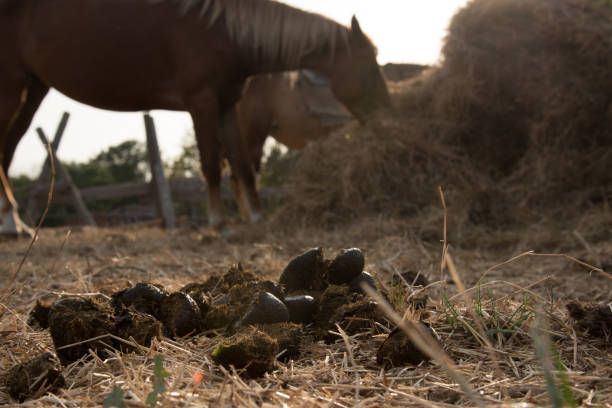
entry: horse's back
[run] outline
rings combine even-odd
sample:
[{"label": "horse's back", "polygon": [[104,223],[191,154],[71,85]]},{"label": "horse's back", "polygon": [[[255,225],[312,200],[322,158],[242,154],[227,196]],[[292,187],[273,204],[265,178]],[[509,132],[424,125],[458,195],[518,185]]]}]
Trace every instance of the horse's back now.
[{"label": "horse's back", "polygon": [[[224,89],[236,72],[237,59],[225,35],[221,32],[212,30],[194,13],[182,15],[177,5],[171,1],[131,0],[1,0],[2,4],[22,1],[30,4],[26,9],[18,7],[12,12],[21,14],[23,22],[19,33],[18,58],[29,72],[33,73],[48,85],[81,102],[101,108],[116,110],[171,109],[183,110],[183,96],[189,89],[195,89],[203,83],[218,89]],[[14,6],[2,7],[2,15],[6,14]]]}]

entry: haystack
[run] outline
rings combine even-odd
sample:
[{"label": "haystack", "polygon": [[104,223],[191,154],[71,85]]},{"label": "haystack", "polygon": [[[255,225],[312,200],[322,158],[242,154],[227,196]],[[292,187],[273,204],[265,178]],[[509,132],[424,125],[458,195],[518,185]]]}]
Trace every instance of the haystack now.
[{"label": "haystack", "polygon": [[458,12],[451,21],[439,65],[410,81],[401,94],[396,95],[399,113],[378,118],[367,125],[346,128],[324,141],[311,144],[303,154],[292,177],[287,205],[278,213],[285,226],[288,221],[320,225],[346,224],[356,218],[371,215],[428,221],[426,214],[441,213],[437,185],[443,186],[455,222],[464,226],[481,225],[494,228],[538,222],[543,219],[568,219],[606,200],[612,177],[607,164],[612,151],[612,8],[597,0],[474,0]]}]

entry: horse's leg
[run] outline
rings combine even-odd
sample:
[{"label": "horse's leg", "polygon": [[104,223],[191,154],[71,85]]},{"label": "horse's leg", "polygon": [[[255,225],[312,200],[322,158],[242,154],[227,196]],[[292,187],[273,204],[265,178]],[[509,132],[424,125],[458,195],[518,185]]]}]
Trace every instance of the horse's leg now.
[{"label": "horse's leg", "polygon": [[[13,193],[8,179],[7,170],[14,151],[10,146],[16,142],[9,140],[12,136],[12,128],[19,120],[19,116],[20,110],[27,97],[27,81],[25,77],[21,78],[18,75],[15,79],[7,74],[4,79],[0,81],[0,161],[2,165],[0,196],[0,217],[2,217],[2,224],[0,227],[0,235],[7,235],[16,236],[26,233],[32,233],[29,229],[24,228],[25,224],[19,219]],[[9,159],[5,160],[6,155]]]},{"label": "horse's leg", "polygon": [[[231,171],[230,180],[232,189],[242,218],[246,221],[250,221],[250,215],[244,191],[241,187],[237,174],[233,171]],[[225,122],[237,120],[237,115],[225,115],[221,120],[221,124],[219,127],[219,138],[222,140],[231,140],[233,137],[224,133],[236,131],[240,128],[237,124],[233,125]],[[229,162],[229,154],[227,153],[227,149],[224,149],[225,155]]]},{"label": "horse's leg", "polygon": [[6,139],[4,147],[4,152],[2,165],[5,172],[7,174],[11,162],[17,145],[28,129],[35,114],[43,100],[49,91],[49,87],[44,84],[36,77],[32,77],[30,83],[27,88],[25,101],[7,133]]},{"label": "horse's leg", "polygon": [[245,221],[249,221],[250,215],[248,209],[248,205],[246,201],[246,197],[243,190],[240,186],[239,180],[236,175],[232,172],[230,177],[231,185],[240,213],[242,217]]},{"label": "horse's leg", "polygon": [[208,215],[209,225],[216,229],[220,229],[224,223],[220,190],[221,174],[221,162],[219,144],[217,139],[217,135],[219,123],[219,107],[216,95],[211,91],[201,91],[186,98],[186,103],[193,121],[196,139],[199,152],[202,170],[207,183]]},{"label": "horse's leg", "polygon": [[[17,146],[19,142],[29,127],[33,117],[45,96],[48,92],[49,88],[41,82],[38,78],[32,77],[31,81],[27,88],[25,96],[25,101],[22,106],[7,132],[3,150],[2,165],[5,175],[8,175],[8,171]],[[24,222],[19,217],[17,208],[13,206],[12,210],[5,213],[3,217],[2,234],[18,235],[22,234],[33,235],[33,230]]]},{"label": "horse's leg", "polygon": [[247,147],[247,142],[240,131],[238,123],[237,114],[235,109],[231,109],[222,119],[222,124],[223,129],[220,133],[221,141],[226,148],[227,153],[233,175],[237,178],[239,187],[245,197],[246,207],[249,215],[248,219],[252,222],[258,222],[264,219],[258,193],[256,190],[254,169],[251,160]]},{"label": "horse's leg", "polygon": [[261,165],[263,157],[263,150],[266,138],[267,138],[267,132],[264,132],[259,135],[253,138],[254,142],[249,142],[249,152],[252,165],[255,172],[257,175],[261,169]]},{"label": "horse's leg", "polygon": [[[238,131],[242,133],[243,140],[246,146],[253,171],[255,175],[259,174],[263,155],[263,149],[266,139],[272,128],[271,119],[263,113],[260,105],[257,109],[252,109],[250,105],[246,103],[239,103],[236,107],[237,111],[237,115],[226,115],[225,120],[238,120],[237,125],[233,126],[221,126],[222,131],[226,132],[231,131]],[[232,171],[231,178],[232,188],[234,192],[242,217],[249,222],[250,215],[248,209],[247,199],[243,188],[241,188],[237,175]]]}]

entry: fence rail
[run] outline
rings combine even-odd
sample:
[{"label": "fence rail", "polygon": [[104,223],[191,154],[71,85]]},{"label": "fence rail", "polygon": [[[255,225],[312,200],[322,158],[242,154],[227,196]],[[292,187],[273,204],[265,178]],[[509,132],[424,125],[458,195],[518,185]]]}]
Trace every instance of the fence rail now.
[{"label": "fence rail", "polygon": [[[128,198],[135,198],[148,196],[152,197],[154,187],[151,182],[128,182],[102,186],[83,188],[79,190],[84,202],[90,202]],[[200,203],[206,200],[206,185],[198,176],[188,178],[175,178],[167,179],[174,202]],[[41,200],[46,200],[51,185],[49,183],[14,190],[17,197],[31,195]],[[69,191],[70,186],[68,182],[61,180],[55,183],[53,204],[71,204],[72,200]],[[268,187],[258,190],[262,199],[278,198],[282,192],[277,188]],[[221,192],[223,199],[230,199],[234,196],[229,186],[229,181],[223,180]]]}]

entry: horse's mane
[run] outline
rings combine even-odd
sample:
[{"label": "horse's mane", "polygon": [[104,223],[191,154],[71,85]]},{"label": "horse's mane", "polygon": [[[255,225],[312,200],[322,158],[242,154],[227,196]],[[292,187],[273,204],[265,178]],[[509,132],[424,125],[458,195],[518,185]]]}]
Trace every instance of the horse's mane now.
[{"label": "horse's mane", "polygon": [[312,52],[326,51],[333,53],[338,45],[348,45],[348,37],[349,29],[321,15],[304,11],[273,0],[172,0],[178,4],[182,13],[197,13],[210,26],[221,21],[226,27],[231,41],[244,50],[251,53],[251,57],[260,62],[279,63],[289,68],[299,68],[301,58]]}]

